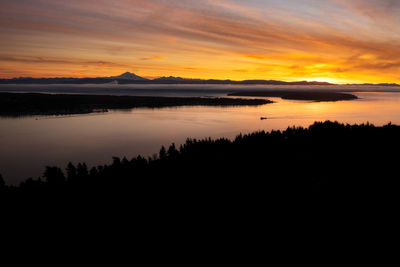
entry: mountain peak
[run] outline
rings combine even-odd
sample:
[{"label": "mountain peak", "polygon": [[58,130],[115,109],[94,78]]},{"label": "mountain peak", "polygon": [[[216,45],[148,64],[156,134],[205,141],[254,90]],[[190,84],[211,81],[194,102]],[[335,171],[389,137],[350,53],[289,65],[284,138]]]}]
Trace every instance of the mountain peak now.
[{"label": "mountain peak", "polygon": [[137,75],[133,73],[127,72],[124,73],[118,76],[112,76],[111,78],[126,80],[148,80],[144,78]]}]

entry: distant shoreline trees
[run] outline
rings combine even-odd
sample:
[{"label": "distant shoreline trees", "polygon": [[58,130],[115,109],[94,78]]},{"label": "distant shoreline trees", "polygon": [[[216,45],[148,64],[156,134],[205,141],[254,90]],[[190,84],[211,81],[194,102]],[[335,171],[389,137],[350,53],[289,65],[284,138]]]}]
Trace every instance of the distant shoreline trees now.
[{"label": "distant shoreline trees", "polygon": [[144,96],[126,96],[104,95],[85,95],[51,94],[27,93],[0,93],[0,116],[17,116],[40,115],[85,114],[95,112],[106,112],[110,109],[156,108],[186,106],[254,106],[272,103],[273,102],[265,99],[248,99],[226,98],[212,98],[190,97],[166,97]]}]

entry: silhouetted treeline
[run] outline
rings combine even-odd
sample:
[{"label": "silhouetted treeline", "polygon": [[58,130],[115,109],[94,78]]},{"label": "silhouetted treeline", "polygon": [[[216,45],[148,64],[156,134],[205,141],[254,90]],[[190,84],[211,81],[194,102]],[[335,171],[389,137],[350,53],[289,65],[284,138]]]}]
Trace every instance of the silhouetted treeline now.
[{"label": "silhouetted treeline", "polygon": [[281,97],[282,99],[295,100],[323,101],[332,101],[349,100],[353,100],[359,98],[356,96],[351,94],[331,91],[325,90],[326,91],[307,90],[309,91],[294,90],[290,91],[280,90],[273,91],[271,90],[266,90],[264,91],[249,91],[237,92],[229,94],[231,96],[244,96],[267,97]]},{"label": "silhouetted treeline", "polygon": [[271,101],[262,99],[243,99],[221,98],[180,97],[162,97],[140,96],[122,96],[100,95],[84,95],[50,94],[26,93],[0,93],[0,116],[41,115],[83,114],[92,112],[96,110],[105,111],[109,109],[127,109],[143,107],[154,108],[182,106],[240,106],[247,105],[251,106],[272,103]]},{"label": "silhouetted treeline", "polygon": [[370,124],[346,125],[328,121],[315,123],[308,128],[292,127],[284,131],[258,132],[238,136],[232,141],[224,138],[215,140],[209,139],[198,140],[189,138],[184,145],[177,147],[173,144],[167,148],[162,147],[157,155],[147,158],[139,156],[132,159],[114,157],[112,164],[88,168],[83,162],[77,165],[69,164],[66,170],[62,170],[58,167],[47,167],[42,178],[37,180],[29,179],[22,183],[18,187],[6,186],[0,181],[0,186],[3,198],[15,201],[22,199],[52,201],[73,201],[84,198],[91,201],[123,199],[124,203],[133,203],[141,207],[157,207],[182,206],[189,209],[207,204],[210,209],[241,208],[256,209],[274,201],[285,201],[306,198],[315,198],[316,204],[323,199],[335,202],[350,198],[374,205],[383,199],[397,197],[399,189],[398,153],[400,146],[400,127],[391,124],[381,127],[375,127]]}]

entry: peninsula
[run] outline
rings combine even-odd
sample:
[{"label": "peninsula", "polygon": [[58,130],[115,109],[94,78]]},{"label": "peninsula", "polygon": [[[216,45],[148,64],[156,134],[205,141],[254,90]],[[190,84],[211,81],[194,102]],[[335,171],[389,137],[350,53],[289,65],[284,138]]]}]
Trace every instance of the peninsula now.
[{"label": "peninsula", "polygon": [[83,114],[99,111],[104,112],[113,109],[153,108],[188,106],[251,106],[268,104],[273,102],[265,99],[245,99],[223,98],[180,97],[136,96],[87,95],[48,94],[28,93],[0,93],[0,116],[48,115]]}]

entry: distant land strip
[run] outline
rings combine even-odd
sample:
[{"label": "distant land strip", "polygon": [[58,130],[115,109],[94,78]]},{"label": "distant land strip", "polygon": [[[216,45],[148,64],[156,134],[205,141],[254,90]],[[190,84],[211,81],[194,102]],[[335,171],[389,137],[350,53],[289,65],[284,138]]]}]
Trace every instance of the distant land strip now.
[{"label": "distant land strip", "polygon": [[289,82],[273,80],[245,80],[241,81],[208,79],[209,80],[197,79],[189,79],[177,77],[164,77],[150,80],[140,77],[133,79],[121,78],[117,77],[113,78],[106,78],[102,77],[98,78],[25,78],[4,79],[0,79],[0,84],[144,84],[148,85],[163,84],[209,84],[218,85],[222,84],[235,85],[302,85],[306,86],[311,85],[335,85],[327,82],[305,81]]},{"label": "distant land strip", "polygon": [[236,92],[227,95],[232,96],[245,96],[250,97],[248,96],[257,97],[279,97],[283,99],[292,100],[301,100],[321,102],[324,101],[334,101],[351,100],[358,99],[358,97],[354,95],[346,93],[321,91],[283,91],[250,91]]},{"label": "distant land strip", "polygon": [[[215,79],[199,79],[176,77],[171,76],[167,77],[165,76],[153,79],[148,79],[129,72],[126,72],[118,76],[103,77],[89,78],[91,77],[82,78],[64,77],[46,78],[40,78],[24,77],[4,79],[0,79],[0,84],[148,84],[195,84],[217,84],[240,85],[291,85],[312,86],[316,85],[320,86],[327,85],[333,86],[337,84],[327,82],[313,81],[291,81],[293,82],[274,80],[268,80],[258,79],[237,81],[228,79],[223,80]],[[370,86],[379,86],[400,87],[400,84],[392,83],[381,83],[377,84],[366,83],[362,84],[347,84],[347,85]]]},{"label": "distant land strip", "polygon": [[22,93],[0,93],[0,116],[18,116],[41,115],[56,115],[79,114],[85,114],[100,111],[105,112],[109,109],[116,109],[151,108],[190,106],[252,106],[268,104],[273,102],[266,99],[244,99],[222,98],[181,97],[162,97],[140,96],[122,96],[100,95],[78,95],[56,94]]}]

